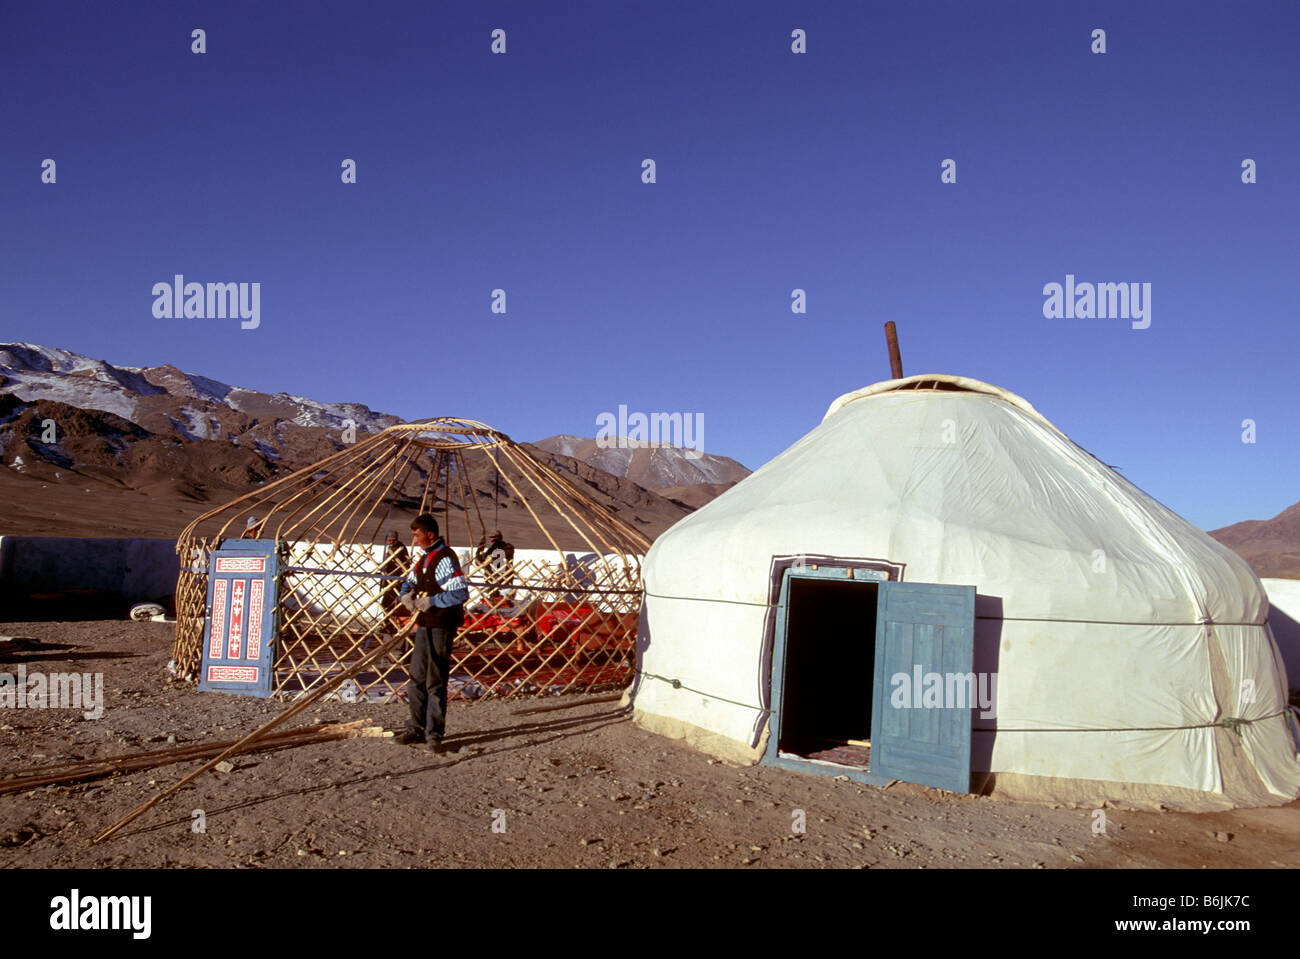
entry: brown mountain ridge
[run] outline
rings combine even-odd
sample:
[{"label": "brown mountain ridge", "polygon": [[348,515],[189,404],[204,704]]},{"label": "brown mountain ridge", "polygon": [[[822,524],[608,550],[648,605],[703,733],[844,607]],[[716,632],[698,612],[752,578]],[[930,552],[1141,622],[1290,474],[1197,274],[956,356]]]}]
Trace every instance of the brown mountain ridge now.
[{"label": "brown mountain ridge", "polygon": [[1246,559],[1261,577],[1300,579],[1300,503],[1296,503],[1270,520],[1248,520],[1209,532],[1211,536]]}]

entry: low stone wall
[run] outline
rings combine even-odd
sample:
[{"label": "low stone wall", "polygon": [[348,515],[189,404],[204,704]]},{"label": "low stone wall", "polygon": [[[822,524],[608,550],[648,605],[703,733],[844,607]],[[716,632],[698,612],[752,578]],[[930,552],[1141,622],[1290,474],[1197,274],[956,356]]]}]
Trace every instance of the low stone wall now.
[{"label": "low stone wall", "polygon": [[173,594],[179,572],[174,540],[151,539],[0,536],[0,622],[36,619],[121,618],[136,603],[160,600]]}]

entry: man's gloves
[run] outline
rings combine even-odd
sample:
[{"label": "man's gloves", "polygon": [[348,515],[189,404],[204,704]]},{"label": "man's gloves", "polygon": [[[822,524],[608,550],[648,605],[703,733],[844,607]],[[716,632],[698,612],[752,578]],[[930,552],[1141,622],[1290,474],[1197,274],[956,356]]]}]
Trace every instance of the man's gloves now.
[{"label": "man's gloves", "polygon": [[413,593],[408,593],[401,596],[399,601],[410,613],[423,612],[430,610],[432,606],[431,597],[426,595],[416,597]]}]

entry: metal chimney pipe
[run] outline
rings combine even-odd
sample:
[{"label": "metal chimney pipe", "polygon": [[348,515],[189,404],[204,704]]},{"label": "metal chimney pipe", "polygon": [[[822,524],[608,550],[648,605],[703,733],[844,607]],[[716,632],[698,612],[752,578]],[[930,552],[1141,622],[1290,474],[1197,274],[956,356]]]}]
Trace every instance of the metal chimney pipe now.
[{"label": "metal chimney pipe", "polygon": [[885,330],[889,354],[892,379],[903,379],[903,371],[896,327],[894,321],[890,321],[885,324]]}]

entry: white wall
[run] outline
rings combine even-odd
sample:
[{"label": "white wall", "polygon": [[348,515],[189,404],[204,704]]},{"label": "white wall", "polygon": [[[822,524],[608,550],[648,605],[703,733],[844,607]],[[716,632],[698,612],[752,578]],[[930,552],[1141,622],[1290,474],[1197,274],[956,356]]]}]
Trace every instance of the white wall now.
[{"label": "white wall", "polygon": [[[343,574],[327,576],[309,573],[285,573],[286,608],[299,608],[294,592],[301,590],[303,595],[313,597],[308,608],[319,614],[330,608],[348,615],[360,606],[361,610],[354,621],[359,626],[371,626],[383,616],[380,598],[384,581],[371,577]],[[382,545],[356,544],[337,546],[295,542],[290,544],[286,566],[325,569],[361,569],[378,572],[384,553]],[[580,589],[586,583],[594,584],[600,577],[599,565],[609,561],[617,571],[623,569],[620,557],[612,555],[607,559],[596,554],[577,551],[566,553],[563,564],[553,549],[516,549],[514,563],[517,569],[526,570],[531,584],[540,566],[549,567],[558,577],[564,564],[572,570]],[[529,597],[545,602],[561,601],[590,602],[591,598],[578,593],[557,592],[529,593]],[[484,582],[483,571],[469,566],[474,550],[453,545],[468,577],[474,583]],[[471,585],[469,605],[481,602],[484,592],[481,586]],[[607,611],[614,609],[616,604],[606,602],[595,605]],[[627,600],[634,609],[640,601],[634,595]],[[419,558],[421,551],[412,551],[412,561]]]},{"label": "white wall", "polygon": [[1286,669],[1289,688],[1300,688],[1300,580],[1261,578],[1270,603],[1269,623]]}]

